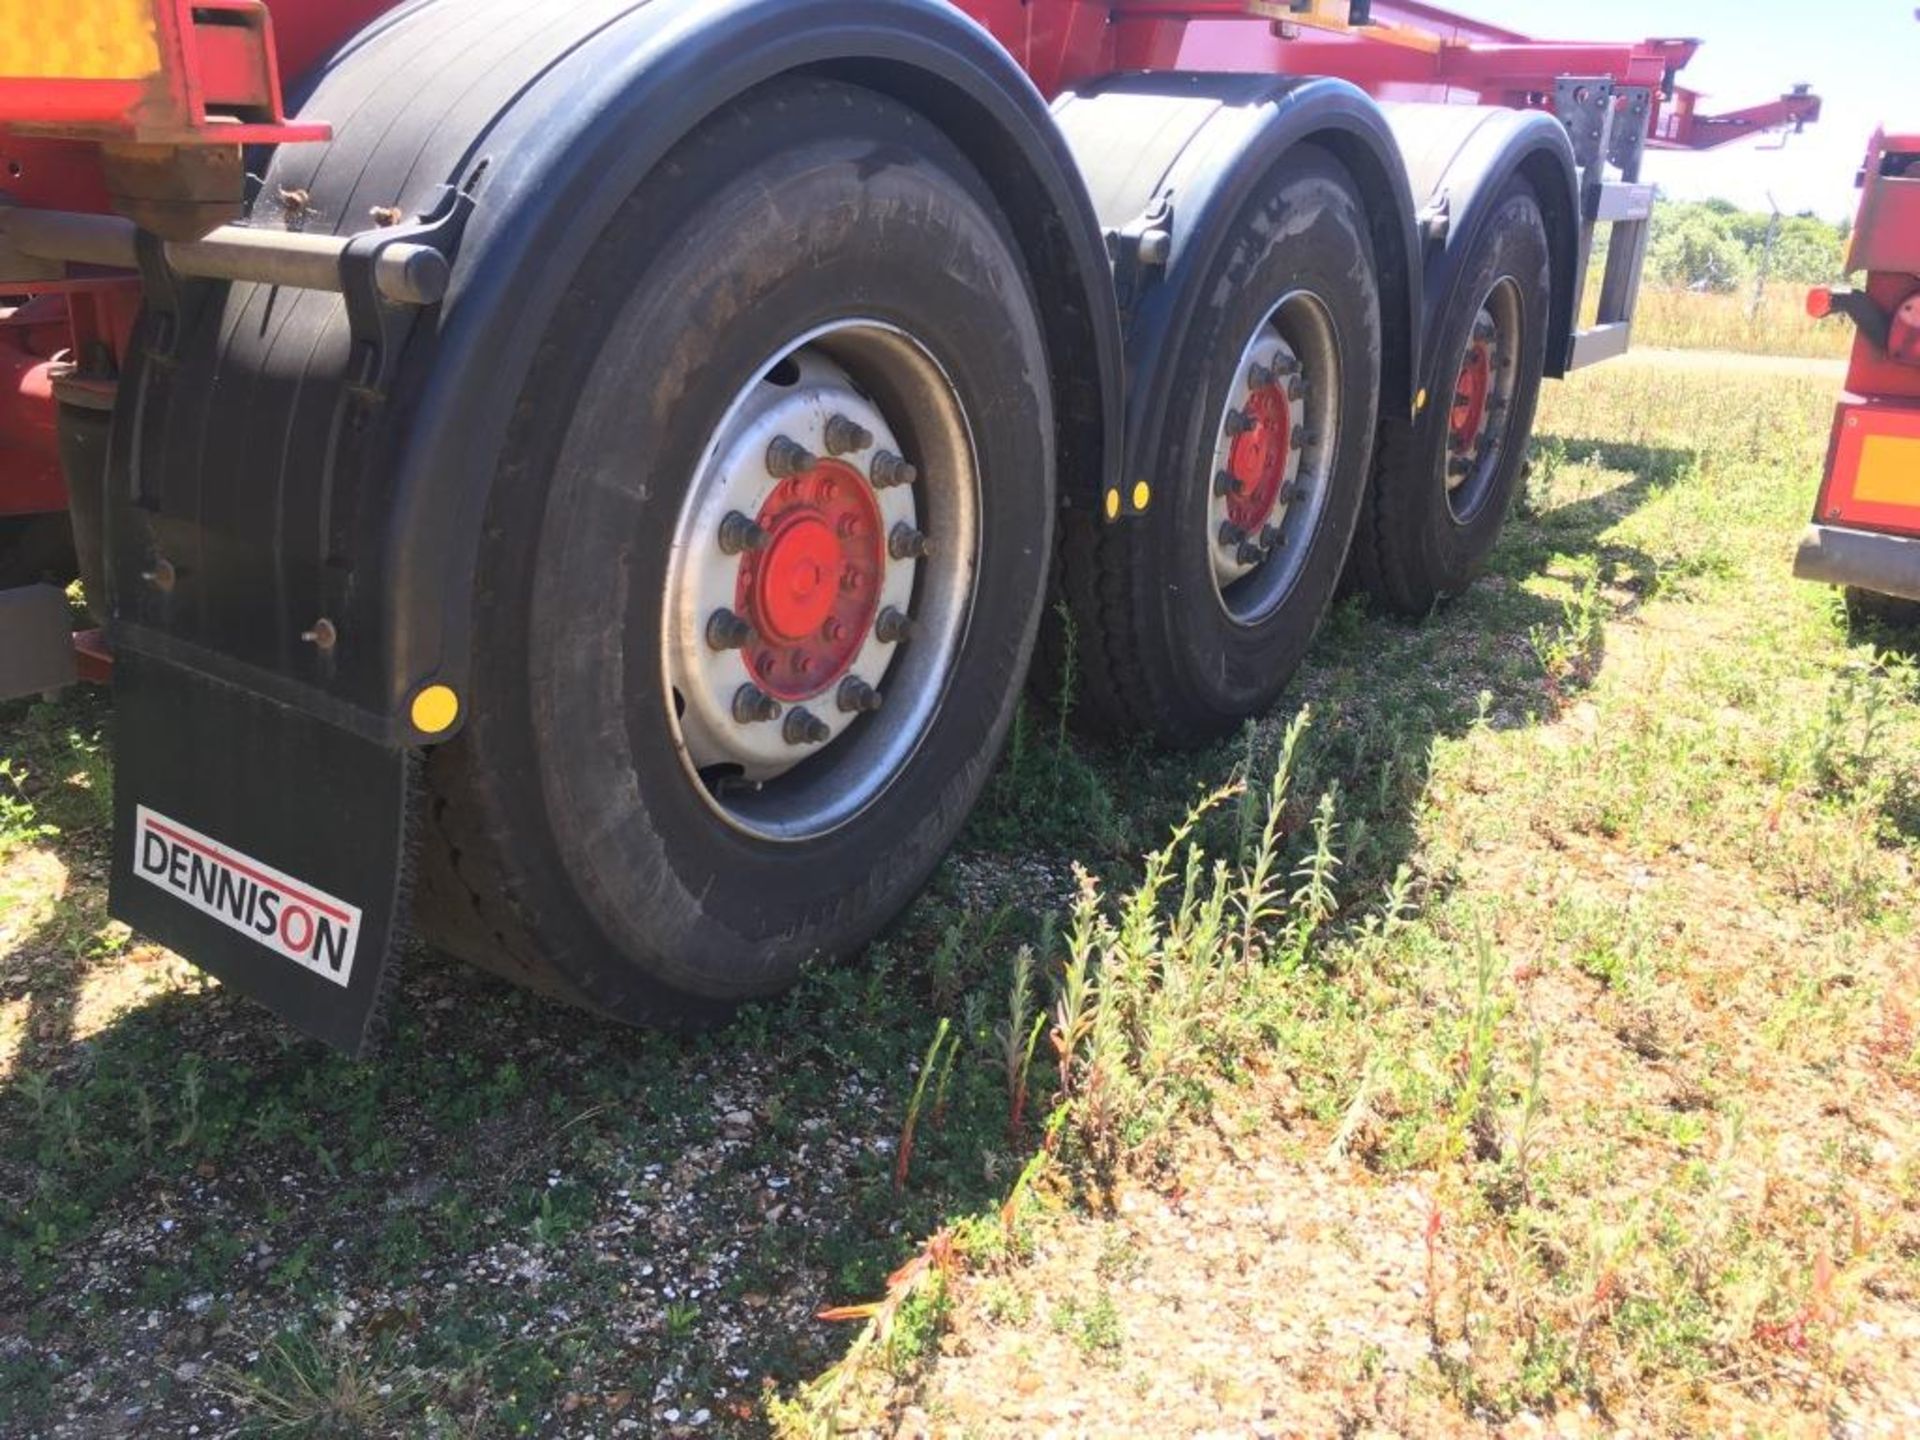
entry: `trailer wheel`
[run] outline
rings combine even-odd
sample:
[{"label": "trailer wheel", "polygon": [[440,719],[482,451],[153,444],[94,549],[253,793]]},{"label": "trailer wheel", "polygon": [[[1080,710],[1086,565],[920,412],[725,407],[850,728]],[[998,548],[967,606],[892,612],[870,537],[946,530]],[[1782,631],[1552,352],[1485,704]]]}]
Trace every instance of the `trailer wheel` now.
[{"label": "trailer wheel", "polygon": [[1497,541],[1521,474],[1544,372],[1552,293],[1550,252],[1544,220],[1530,185],[1520,180],[1498,201],[1436,320],[1436,364],[1425,406],[1411,422],[1397,416],[1385,421],[1355,556],[1359,577],[1373,596],[1403,614],[1422,615],[1468,586]]},{"label": "trailer wheel", "polygon": [[1285,156],[1235,221],[1197,292],[1205,298],[1177,344],[1164,447],[1146,471],[1153,495],[1145,514],[1110,527],[1082,514],[1066,516],[1060,579],[1078,635],[1086,695],[1077,713],[1095,728],[1115,733],[1146,732],[1174,746],[1204,744],[1271,706],[1299,666],[1329,604],[1350,542],[1365,482],[1379,400],[1380,300],[1369,228],[1352,176],[1324,149],[1304,144]]},{"label": "trailer wheel", "polygon": [[1053,519],[1053,432],[1044,344],[1027,274],[987,189],[959,152],[911,109],[849,85],[807,81],[772,85],[707,122],[630,198],[576,277],[535,364],[494,489],[477,592],[480,656],[467,731],[430,757],[434,828],[423,855],[420,909],[428,934],[452,951],[626,1021],[701,1018],[789,985],[809,958],[847,952],[867,940],[921,888],[976,801],[1009,722],[1037,630]]}]

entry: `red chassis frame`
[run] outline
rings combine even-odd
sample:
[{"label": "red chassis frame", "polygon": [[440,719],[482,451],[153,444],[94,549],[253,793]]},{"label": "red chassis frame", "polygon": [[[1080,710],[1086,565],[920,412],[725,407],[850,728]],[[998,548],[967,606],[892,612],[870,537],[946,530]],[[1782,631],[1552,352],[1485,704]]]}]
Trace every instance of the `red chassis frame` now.
[{"label": "red chassis frame", "polygon": [[[1182,0],[953,0],[994,34],[1049,97],[1115,69],[1193,70],[1340,75],[1385,99],[1442,99],[1525,108],[1551,108],[1559,78],[1605,79],[1649,92],[1649,144],[1704,149],[1771,127],[1817,118],[1820,101],[1804,92],[1723,118],[1698,115],[1695,95],[1673,84],[1699,42],[1659,38],[1634,44],[1543,42],[1414,0]],[[282,113],[281,79],[303,73],[398,0],[151,0],[161,68],[143,81],[49,77],[0,80],[0,195],[15,205],[99,212],[112,208],[101,167],[107,149],[148,153],[326,139],[326,124],[290,123]],[[0,518],[64,509],[53,429],[52,363],[68,354],[113,362],[120,354],[140,302],[132,276],[70,274],[59,280],[7,283],[7,294],[36,297],[0,307]],[[1371,23],[1348,24],[1356,10]]]}]

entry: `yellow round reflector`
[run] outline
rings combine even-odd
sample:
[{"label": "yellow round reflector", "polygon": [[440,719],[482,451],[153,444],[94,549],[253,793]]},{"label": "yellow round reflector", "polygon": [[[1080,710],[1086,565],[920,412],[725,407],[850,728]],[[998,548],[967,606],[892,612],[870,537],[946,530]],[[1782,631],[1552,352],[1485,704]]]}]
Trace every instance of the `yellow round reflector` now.
[{"label": "yellow round reflector", "polygon": [[411,718],[415,729],[424,734],[440,734],[451,728],[459,717],[460,703],[455,691],[448,686],[435,684],[425,687],[415,695],[411,708]]}]

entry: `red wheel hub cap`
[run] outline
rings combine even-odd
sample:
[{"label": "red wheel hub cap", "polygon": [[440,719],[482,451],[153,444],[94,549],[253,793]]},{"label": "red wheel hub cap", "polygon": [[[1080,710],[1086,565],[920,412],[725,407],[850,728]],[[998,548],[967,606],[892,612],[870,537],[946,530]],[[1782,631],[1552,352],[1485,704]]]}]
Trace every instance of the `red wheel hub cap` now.
[{"label": "red wheel hub cap", "polygon": [[1478,443],[1485,421],[1492,392],[1493,373],[1491,344],[1476,339],[1469,348],[1458,376],[1449,424],[1451,447],[1456,453],[1470,453]]},{"label": "red wheel hub cap", "polygon": [[844,676],[865,643],[876,613],[885,576],[886,554],[882,517],[870,487],[850,465],[827,459],[806,473],[783,480],[769,495],[756,518],[769,537],[767,545],[743,557],[736,585],[736,609],[753,626],[757,639],[745,652],[747,667],[762,690],[789,703],[819,695]]},{"label": "red wheel hub cap", "polygon": [[1230,521],[1247,534],[1257,534],[1270,517],[1278,501],[1291,450],[1292,415],[1288,397],[1279,385],[1268,385],[1250,393],[1243,412],[1253,424],[1233,440],[1228,467],[1238,486],[1228,497],[1227,510]]}]

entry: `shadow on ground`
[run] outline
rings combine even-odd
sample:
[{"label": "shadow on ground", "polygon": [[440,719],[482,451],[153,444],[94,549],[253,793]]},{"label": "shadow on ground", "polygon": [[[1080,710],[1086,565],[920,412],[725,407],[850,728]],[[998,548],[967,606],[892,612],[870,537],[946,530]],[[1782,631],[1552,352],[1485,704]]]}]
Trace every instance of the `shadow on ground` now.
[{"label": "shadow on ground", "polygon": [[[47,842],[74,882],[54,917],[0,959],[0,1003],[27,1002],[27,1042],[0,1098],[0,1408],[37,1434],[179,1433],[264,1414],[309,1429],[653,1434],[676,1425],[756,1432],[763,1386],[811,1376],[838,1357],[847,1333],[813,1318],[821,1306],[872,1297],[919,1237],[1002,1196],[1033,1136],[1013,1135],[995,1038],[1014,950],[1044,941],[1072,886],[1071,862],[1123,875],[1202,791],[1243,766],[1263,780],[1286,715],[1201,755],[1093,754],[1065,740],[1035,705],[958,852],[905,919],[857,963],[821,968],[789,999],[748,1009],[728,1030],[700,1036],[639,1035],[581,1016],[419,951],[405,955],[393,1033],[378,1060],[352,1064],[301,1041],[260,1009],[210,984],[144,999],[91,1035],[76,1027],[83,989],[147,962],[102,949],[105,831],[76,831]],[[1371,894],[1410,854],[1433,743],[1477,723],[1517,724],[1566,702],[1579,677],[1547,683],[1540,648],[1570,617],[1528,582],[1591,563],[1611,618],[1634,606],[1658,581],[1644,554],[1606,542],[1606,532],[1687,464],[1684,453],[1563,439],[1559,447],[1636,477],[1571,505],[1518,515],[1481,585],[1420,624],[1370,615],[1357,599],[1340,607],[1289,700],[1315,707],[1301,793],[1340,786],[1349,884]],[[915,1074],[941,1016],[961,1032],[957,1061],[930,1088],[906,1183],[896,1184],[898,1131]],[[1583,639],[1587,679],[1602,661],[1597,632]]]}]

